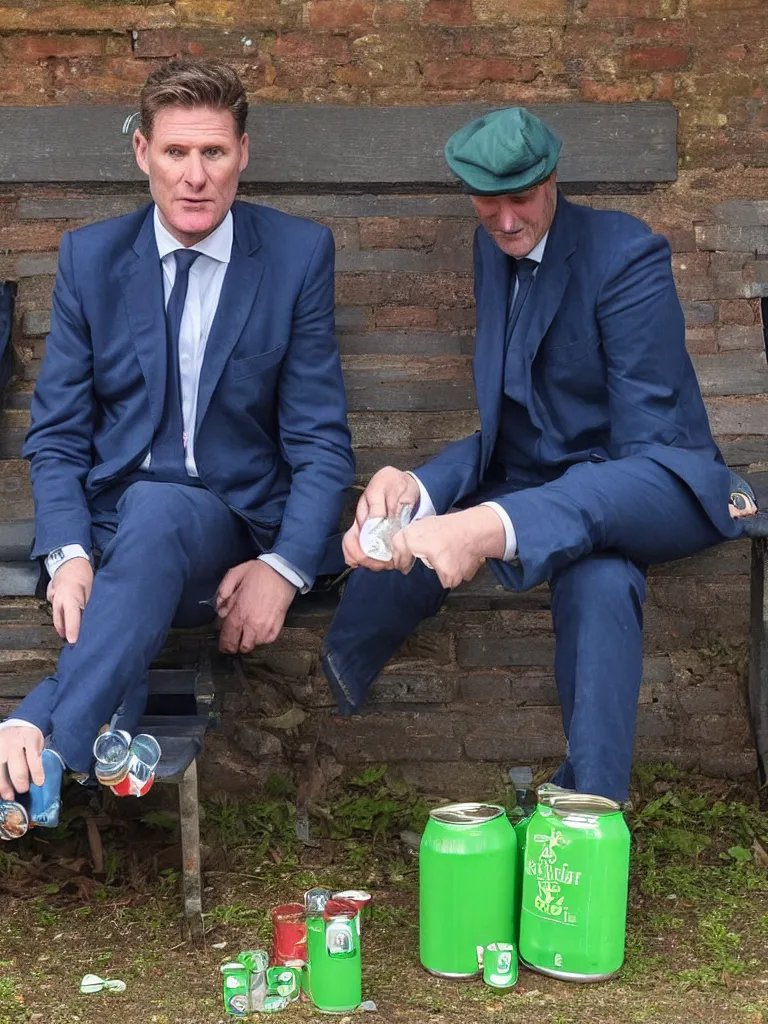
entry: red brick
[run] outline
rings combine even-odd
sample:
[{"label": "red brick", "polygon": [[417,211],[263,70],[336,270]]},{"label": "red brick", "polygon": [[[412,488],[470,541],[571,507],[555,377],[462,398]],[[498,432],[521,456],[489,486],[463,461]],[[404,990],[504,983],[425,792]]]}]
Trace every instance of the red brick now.
[{"label": "red brick", "polygon": [[80,6],[51,6],[32,9],[20,7],[0,7],[0,32],[23,31],[108,31],[117,32],[138,29],[172,27],[177,23],[174,7],[169,2],[155,5],[119,4]]},{"label": "red brick", "polygon": [[405,328],[407,327],[432,328],[437,327],[437,311],[431,307],[409,306],[390,306],[377,308],[374,313],[375,328],[380,329]]},{"label": "red brick", "polygon": [[653,99],[668,101],[673,101],[676,93],[676,83],[674,75],[667,73],[658,76],[653,95]]},{"label": "red brick", "polygon": [[373,25],[374,3],[370,0],[312,0],[309,9],[309,25],[313,28],[336,30],[345,30],[356,27],[365,27]]},{"label": "red brick", "polygon": [[731,11],[749,9],[758,9],[763,10],[765,7],[765,0],[690,0],[690,13],[695,14],[703,12],[710,12],[720,14],[726,11]]},{"label": "red brick", "polygon": [[682,7],[683,0],[636,0],[587,0],[586,6],[582,7],[580,14],[582,18],[597,19],[641,19],[654,18],[665,19],[678,13],[678,9]]},{"label": "red brick", "polygon": [[435,24],[449,26],[464,26],[472,24],[472,9],[470,0],[429,0],[421,18],[423,24]]},{"label": "red brick", "polygon": [[581,89],[583,97],[590,102],[613,103],[619,103],[630,102],[637,99],[635,83],[602,83],[584,79]]},{"label": "red brick", "polygon": [[63,232],[72,225],[60,222],[40,222],[27,222],[14,224],[0,229],[0,249],[16,252],[28,252],[57,251]]},{"label": "red brick", "polygon": [[412,8],[406,0],[384,0],[377,3],[374,12],[374,21],[377,26],[384,26],[392,24],[401,24],[408,21],[412,13]]},{"label": "red brick", "polygon": [[361,219],[359,227],[360,246],[364,249],[394,248],[415,249],[425,249],[435,245],[439,221],[435,218],[403,218],[381,217]]},{"label": "red brick", "polygon": [[242,57],[256,57],[258,53],[258,38],[241,29],[224,32],[210,29],[199,29],[191,30],[172,29],[168,30],[141,31],[136,34],[134,49],[135,56],[141,58],[162,58],[180,55],[196,57],[217,57],[221,58]]},{"label": "red brick", "polygon": [[632,28],[632,32],[635,39],[691,45],[696,42],[697,34],[689,19],[677,21],[650,19],[642,19],[635,22]]},{"label": "red brick", "polygon": [[482,59],[463,57],[457,57],[428,62],[424,69],[424,80],[427,87],[450,89],[470,88],[486,81],[493,82],[532,82],[538,74],[535,62],[528,60],[498,59]]},{"label": "red brick", "polygon": [[83,58],[64,59],[56,58],[51,63],[54,94],[58,102],[114,102],[118,100],[135,101],[151,67],[148,62],[136,60],[127,61],[116,58],[93,59]]},{"label": "red brick", "polygon": [[690,66],[692,53],[688,47],[669,47],[631,47],[626,53],[626,67],[632,71],[652,71],[675,70]]},{"label": "red brick", "polygon": [[275,64],[275,73],[274,84],[279,87],[298,89],[322,88],[330,85],[332,67],[330,63],[321,59],[299,59],[277,58]]},{"label": "red brick", "polygon": [[566,0],[504,0],[471,0],[475,21],[479,24],[496,23],[505,27],[522,22],[542,22],[554,25],[564,24],[566,20]]},{"label": "red brick", "polygon": [[466,43],[472,53],[478,56],[503,57],[533,57],[544,56],[552,51],[554,32],[545,28],[522,26],[515,26],[502,32],[493,27],[476,28],[462,40],[462,47]]},{"label": "red brick", "polygon": [[40,63],[22,64],[4,61],[0,66],[0,103],[6,103],[14,105],[34,105],[44,102],[49,83],[48,78],[47,65]]},{"label": "red brick", "polygon": [[413,273],[383,272],[362,274],[340,273],[336,275],[336,300],[341,305],[363,306],[378,305],[401,305],[408,306],[422,304],[440,306],[472,306],[474,299],[471,275],[461,275],[448,272],[422,275]]},{"label": "red brick", "polygon": [[719,324],[750,326],[760,323],[758,300],[726,300],[719,303]]},{"label": "red brick", "polygon": [[685,337],[686,343],[686,347],[689,353],[695,355],[715,355],[717,352],[716,331],[714,327],[705,326],[703,327],[687,327]]},{"label": "red brick", "polygon": [[26,61],[44,60],[50,57],[59,57],[100,56],[105,50],[105,37],[94,35],[64,35],[60,34],[42,35],[33,35],[16,35],[3,39],[2,46],[3,54],[11,59]]},{"label": "red brick", "polygon": [[349,41],[346,37],[334,35],[308,35],[298,32],[280,35],[275,41],[270,51],[273,55],[281,57],[312,58],[327,58],[337,61],[345,61],[350,59],[350,50]]}]

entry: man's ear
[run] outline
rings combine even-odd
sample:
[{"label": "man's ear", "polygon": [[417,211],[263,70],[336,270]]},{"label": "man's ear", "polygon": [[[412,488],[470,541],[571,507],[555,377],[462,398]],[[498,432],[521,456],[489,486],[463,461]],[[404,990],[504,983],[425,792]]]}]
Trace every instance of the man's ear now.
[{"label": "man's ear", "polygon": [[132,142],[136,161],[138,166],[145,174],[149,175],[149,168],[147,160],[147,155],[148,141],[138,128],[133,133]]},{"label": "man's ear", "polygon": [[239,171],[242,172],[246,167],[249,161],[249,137],[247,133],[243,133],[239,140],[240,144],[240,154]]}]

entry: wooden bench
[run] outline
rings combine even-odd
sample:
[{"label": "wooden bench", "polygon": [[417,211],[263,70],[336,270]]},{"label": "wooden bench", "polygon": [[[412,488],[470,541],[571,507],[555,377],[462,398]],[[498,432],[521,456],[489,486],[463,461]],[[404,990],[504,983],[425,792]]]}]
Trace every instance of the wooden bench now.
[{"label": "wooden bench", "polygon": [[[190,932],[197,937],[202,931],[202,902],[201,889],[197,758],[202,749],[205,733],[216,717],[210,631],[191,631],[187,641],[176,645],[177,668],[153,668],[149,675],[149,696],[146,711],[137,731],[151,733],[160,743],[162,754],[156,773],[157,782],[178,785],[182,857],[182,883],[185,919]],[[33,521],[0,524],[0,597],[34,597],[38,588],[39,569],[37,564],[29,561],[33,532]],[[13,685],[3,687],[0,703],[0,717],[5,717],[34,684],[34,679],[19,679],[15,692]]]},{"label": "wooden bench", "polygon": [[[471,208],[446,169],[441,150],[447,135],[486,108],[475,105],[417,108],[356,108],[311,106],[253,107],[248,128],[258,142],[242,182],[241,197],[328,222],[337,241],[337,322],[360,484],[383,463],[415,467],[455,437],[469,433],[477,423],[470,365],[472,353],[471,236],[474,224]],[[0,156],[0,184],[17,189],[17,217],[26,226],[60,221],[64,228],[137,209],[148,198],[121,127],[132,107],[0,108],[0,130],[6,143]],[[654,192],[677,178],[676,111],[667,103],[574,104],[533,107],[565,140],[558,174],[564,191],[647,217],[657,230],[669,230]],[[3,275],[19,284],[15,342],[20,361],[0,421],[0,518],[10,521],[0,528],[0,596],[22,599],[6,610],[5,645],[29,653],[51,647],[51,628],[40,614],[28,628],[37,570],[26,561],[31,508],[27,468],[19,459],[31,392],[43,351],[56,253],[31,252],[5,258]],[[767,426],[741,400],[768,392],[765,358],[759,351],[733,351],[693,358],[727,462],[741,471],[768,461]],[[766,538],[752,541],[750,710],[762,777],[768,768],[768,593],[766,589]],[[194,751],[203,740],[199,731],[192,736],[167,734],[185,749],[170,777],[181,784],[182,839],[185,844],[185,904],[190,917],[200,920]],[[215,705],[208,665],[193,656],[172,675],[152,674],[151,692],[157,702],[175,686],[198,730]],[[477,617],[489,608],[547,608],[536,595],[497,595],[485,576],[451,598],[448,613],[459,617],[467,609]],[[288,617],[288,629],[316,636],[332,614],[328,599],[298,600]],[[18,697],[43,674],[22,670],[0,677],[0,698]],[[393,717],[418,714],[426,706],[393,695]],[[708,314],[705,302],[683,302],[692,329]],[[155,729],[171,728],[168,713]]]}]

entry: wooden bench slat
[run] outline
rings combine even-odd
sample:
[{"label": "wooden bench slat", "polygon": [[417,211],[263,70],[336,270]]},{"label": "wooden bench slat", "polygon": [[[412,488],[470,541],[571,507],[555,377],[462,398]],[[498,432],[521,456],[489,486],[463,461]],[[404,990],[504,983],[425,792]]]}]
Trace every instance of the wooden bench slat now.
[{"label": "wooden bench slat", "polygon": [[[448,137],[466,122],[494,108],[477,104],[407,107],[360,107],[313,104],[253,105],[247,125],[257,142],[242,181],[300,186],[364,184],[373,192],[375,185],[451,186],[459,190],[445,163],[442,149]],[[130,138],[120,133],[124,120],[137,109],[132,105],[0,107],[0,134],[4,142],[0,156],[0,182],[132,182],[144,179],[132,155]],[[673,104],[662,102],[611,104],[573,103],[534,105],[529,108],[559,132],[565,143],[558,176],[565,182],[626,184],[674,181],[677,175],[677,114]]]}]

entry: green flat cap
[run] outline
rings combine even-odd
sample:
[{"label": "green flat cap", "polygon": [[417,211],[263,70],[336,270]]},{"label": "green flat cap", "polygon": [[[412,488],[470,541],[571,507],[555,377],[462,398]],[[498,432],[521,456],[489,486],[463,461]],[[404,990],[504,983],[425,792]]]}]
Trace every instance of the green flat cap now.
[{"label": "green flat cap", "polygon": [[534,186],[547,178],[555,168],[562,143],[556,134],[538,118],[522,107],[511,107],[484,115],[455,132],[446,143],[445,152],[446,161],[454,174],[461,179],[467,192],[474,194],[499,195],[519,192]]}]

